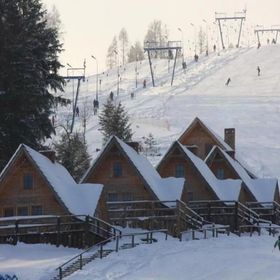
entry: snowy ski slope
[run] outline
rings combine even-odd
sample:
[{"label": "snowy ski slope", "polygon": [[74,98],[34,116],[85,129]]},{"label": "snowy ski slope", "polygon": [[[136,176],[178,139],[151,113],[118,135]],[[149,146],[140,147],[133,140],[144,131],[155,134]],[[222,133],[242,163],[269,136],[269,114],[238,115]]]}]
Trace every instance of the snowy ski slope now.
[{"label": "snowy ski slope", "polygon": [[[236,127],[236,142],[238,158],[250,169],[259,176],[271,176],[280,178],[280,145],[278,138],[280,131],[280,45],[269,45],[259,49],[253,48],[232,49],[219,53],[210,53],[209,57],[202,56],[198,63],[194,63],[191,57],[187,59],[188,66],[185,74],[181,67],[181,59],[177,64],[173,88],[170,84],[173,60],[168,73],[168,60],[153,60],[154,73],[157,87],[152,88],[148,60],[138,64],[138,88],[135,90],[135,62],[120,68],[121,81],[119,95],[116,99],[124,104],[130,116],[135,140],[139,140],[151,132],[157,140],[162,155],[171,144],[186,128],[196,116],[200,118],[222,137],[223,129],[227,127]],[[96,76],[90,76],[82,85],[78,105],[81,113],[86,103],[90,113],[86,136],[88,145],[93,158],[98,154],[94,151],[102,146],[102,137],[98,127],[98,117],[93,115],[92,108],[92,102],[95,96],[96,84]],[[101,105],[105,102],[111,90],[116,94],[117,90],[117,69],[113,69],[108,72],[101,73],[99,77],[102,81],[99,97]],[[60,109],[57,113],[57,122],[63,124],[71,113],[71,106]],[[69,82],[65,89],[65,96],[72,98],[73,92],[73,83]],[[75,125],[75,130],[82,131],[81,116]],[[160,157],[150,158],[154,165],[159,161]],[[147,88],[143,90],[142,83],[145,78],[147,82]],[[232,82],[226,88],[225,83],[229,76]],[[261,77],[257,76],[257,66],[261,67]],[[135,98],[131,101],[130,94],[133,90]]]}]

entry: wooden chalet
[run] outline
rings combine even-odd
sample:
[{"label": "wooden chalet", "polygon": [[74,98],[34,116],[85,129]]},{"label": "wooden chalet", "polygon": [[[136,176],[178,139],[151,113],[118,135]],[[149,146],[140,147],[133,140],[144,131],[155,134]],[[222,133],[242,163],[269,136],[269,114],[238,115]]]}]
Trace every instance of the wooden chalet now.
[{"label": "wooden chalet", "polygon": [[88,215],[93,216],[98,210],[98,204],[102,191],[102,185],[82,184],[77,184],[66,169],[55,161],[55,154],[51,151],[44,151],[40,153],[23,144],[21,144],[16,151],[0,175],[0,217],[24,216],[47,215]]},{"label": "wooden chalet", "polygon": [[190,150],[199,157],[204,160],[208,154],[211,150],[213,146],[218,146],[232,156],[234,156],[235,144],[235,128],[229,128],[225,129],[225,133],[224,140],[219,136],[204,123],[197,117],[196,117],[189,126],[178,139],[179,142]]},{"label": "wooden chalet", "polygon": [[256,178],[251,175],[237,160],[228,155],[224,150],[215,145],[205,160],[205,162],[209,167],[218,179],[238,179],[242,180],[245,190],[245,202],[270,202],[274,201],[279,202],[279,193],[278,180],[274,178]]},{"label": "wooden chalet", "polygon": [[[162,178],[147,159],[141,155],[133,148],[113,135],[108,141],[104,148],[87,172],[81,182],[86,183],[101,183],[104,187],[104,196],[101,197],[108,205],[117,204],[121,205],[123,203],[127,202],[128,208],[132,208],[137,202],[162,201],[175,201],[181,197],[184,184],[184,178]],[[142,204],[142,208],[145,209],[146,205]],[[106,208],[101,210],[106,213]],[[133,205],[128,203],[133,201]]]},{"label": "wooden chalet", "polygon": [[189,149],[178,141],[176,141],[169,149],[160,162],[157,167],[159,174],[163,177],[168,177],[172,176],[177,177],[181,177],[186,179],[184,190],[182,194],[182,201],[187,202],[205,200],[234,200],[238,201],[243,199],[244,191],[241,185],[241,180],[236,180],[232,179],[222,180],[217,179],[207,165]]}]

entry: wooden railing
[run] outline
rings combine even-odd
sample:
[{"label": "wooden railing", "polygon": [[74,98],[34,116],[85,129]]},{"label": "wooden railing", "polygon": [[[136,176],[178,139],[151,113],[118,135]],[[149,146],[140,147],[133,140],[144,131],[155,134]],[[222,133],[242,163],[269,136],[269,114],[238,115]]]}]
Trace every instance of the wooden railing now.
[{"label": "wooden railing", "polygon": [[167,228],[171,234],[178,235],[180,231],[184,230],[187,228],[201,228],[205,224],[210,224],[207,221],[193,210],[185,203],[179,200],[175,201],[157,201],[143,200],[141,201],[131,201],[111,202],[107,202],[108,207],[109,219],[112,224],[126,225],[129,222],[133,222],[138,226],[136,222],[141,223],[141,227],[145,222],[149,229],[156,229],[156,226]]},{"label": "wooden railing", "polygon": [[[177,200],[176,203],[177,203],[178,219],[179,219],[178,226],[182,227],[182,225],[184,229],[184,223],[186,224],[185,227],[189,227],[197,229],[202,228],[203,225],[208,224],[213,224],[210,222],[206,221],[203,217],[198,214],[193,210],[189,207],[188,208],[187,204],[179,200]],[[181,222],[181,220],[183,222],[183,226]],[[179,231],[181,232],[182,230],[180,229]]]},{"label": "wooden railing", "polygon": [[[131,248],[134,248],[136,246],[135,239],[136,236],[145,236],[145,242],[148,244],[153,243],[154,240],[153,235],[156,233],[165,233],[165,240],[167,240],[168,235],[167,230],[164,229],[160,230],[143,232],[128,234],[120,234],[109,238],[97,244],[96,244],[77,255],[72,258],[55,269],[58,273],[59,279],[63,279],[64,277],[63,273],[67,268],[74,264],[78,263],[78,267],[76,270],[80,269],[81,270],[86,263],[83,261],[90,259],[92,260],[96,258],[92,257],[95,256],[102,259],[108,250],[107,250],[103,247],[110,242],[115,242],[113,248],[108,251],[113,252],[118,252],[121,246],[120,243],[120,239],[126,238],[130,238],[130,243],[125,243],[130,245]],[[75,271],[73,269],[72,273]]]},{"label": "wooden railing", "polygon": [[247,202],[246,205],[249,208],[258,213],[261,218],[265,219],[270,220],[275,224],[280,224],[280,206],[277,202],[273,201],[271,202]]},{"label": "wooden railing", "polygon": [[270,221],[261,218],[260,215],[240,202],[234,201],[222,201],[216,200],[218,201],[192,201],[188,202],[188,206],[205,219],[209,221],[214,222],[220,224],[227,224],[231,225],[232,229],[238,230],[238,226],[244,223],[247,224],[254,224],[258,225],[260,223],[270,223]]},{"label": "wooden railing", "polygon": [[239,236],[241,236],[244,232],[248,233],[248,231],[251,237],[253,234],[253,232],[257,231],[258,235],[261,235],[261,230],[264,229],[271,235],[274,237],[275,235],[280,233],[280,226],[276,226],[271,224],[269,225],[243,225],[239,226]]},{"label": "wooden railing", "polygon": [[37,235],[47,243],[50,235],[56,235],[56,240],[55,242],[58,247],[61,243],[61,236],[64,234],[84,234],[83,240],[82,240],[85,246],[89,245],[89,235],[94,234],[99,236],[103,239],[120,234],[120,231],[108,223],[98,218],[82,215],[75,215],[53,216],[50,215],[46,216],[32,216],[18,217],[0,218],[0,237],[6,237],[10,238],[9,242],[16,244],[20,238]]},{"label": "wooden railing", "polygon": [[196,239],[196,234],[200,232],[201,233],[203,234],[203,238],[206,239],[207,239],[207,232],[211,231],[213,239],[214,237],[218,238],[219,233],[226,233],[228,237],[230,234],[230,226],[228,225],[222,226],[213,224],[211,227],[210,225],[208,226],[203,228],[197,229],[193,229],[181,232],[179,239],[182,241],[183,235],[189,233],[191,233],[191,239],[194,240]]}]

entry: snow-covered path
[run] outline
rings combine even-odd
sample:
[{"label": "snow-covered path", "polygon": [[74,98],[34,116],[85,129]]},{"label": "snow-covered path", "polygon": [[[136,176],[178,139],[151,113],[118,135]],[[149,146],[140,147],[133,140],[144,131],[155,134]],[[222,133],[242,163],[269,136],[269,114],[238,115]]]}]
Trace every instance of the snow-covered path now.
[{"label": "snow-covered path", "polygon": [[[133,249],[122,250],[117,253],[113,253],[102,260],[98,259],[66,279],[73,280],[90,280],[94,279],[103,280],[181,280],[215,280],[219,279],[236,280],[279,280],[280,251],[272,248],[276,238],[263,235],[250,237],[228,236],[204,240],[186,241],[181,242],[176,239],[170,238],[166,241],[158,237],[160,241],[151,245],[143,244]],[[17,275],[20,280],[30,280],[47,279],[48,275],[53,273],[56,267],[72,256],[78,254],[79,250],[65,248],[46,245],[29,245],[21,244],[18,246],[0,245],[0,274],[8,273]]]},{"label": "snow-covered path", "polygon": [[86,270],[74,274],[68,279],[75,280],[79,279],[88,280],[94,279],[105,280],[154,280],[158,279],[165,280],[183,280],[187,279],[196,280],[218,280],[216,279],[239,280],[279,280],[280,276],[279,272],[280,252],[272,249],[275,239],[268,237],[227,237],[223,238],[186,242],[180,242],[176,240],[156,243],[152,245],[143,245],[131,250],[127,250],[120,252],[118,256],[115,252],[107,258],[89,265]]}]

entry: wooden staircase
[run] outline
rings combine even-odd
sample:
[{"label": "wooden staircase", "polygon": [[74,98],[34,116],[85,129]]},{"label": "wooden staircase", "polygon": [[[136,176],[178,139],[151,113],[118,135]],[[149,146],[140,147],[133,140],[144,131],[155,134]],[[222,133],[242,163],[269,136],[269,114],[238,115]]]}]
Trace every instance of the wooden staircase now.
[{"label": "wooden staircase", "polygon": [[[84,266],[96,259],[101,259],[107,256],[113,252],[117,252],[120,250],[130,249],[140,245],[140,242],[134,242],[137,236],[142,236],[146,237],[140,241],[143,243],[150,244],[154,242],[153,233],[164,233],[167,240],[167,230],[159,230],[157,231],[151,231],[129,234],[122,235],[120,232],[119,235],[111,237],[91,247],[84,251],[80,254],[75,256],[63,264],[58,267],[55,271],[54,276],[49,280],[60,280],[70,275],[79,270],[83,269]],[[110,245],[110,248],[103,248],[107,245]],[[122,242],[123,239],[126,242]],[[130,242],[126,241],[130,240]]]}]

